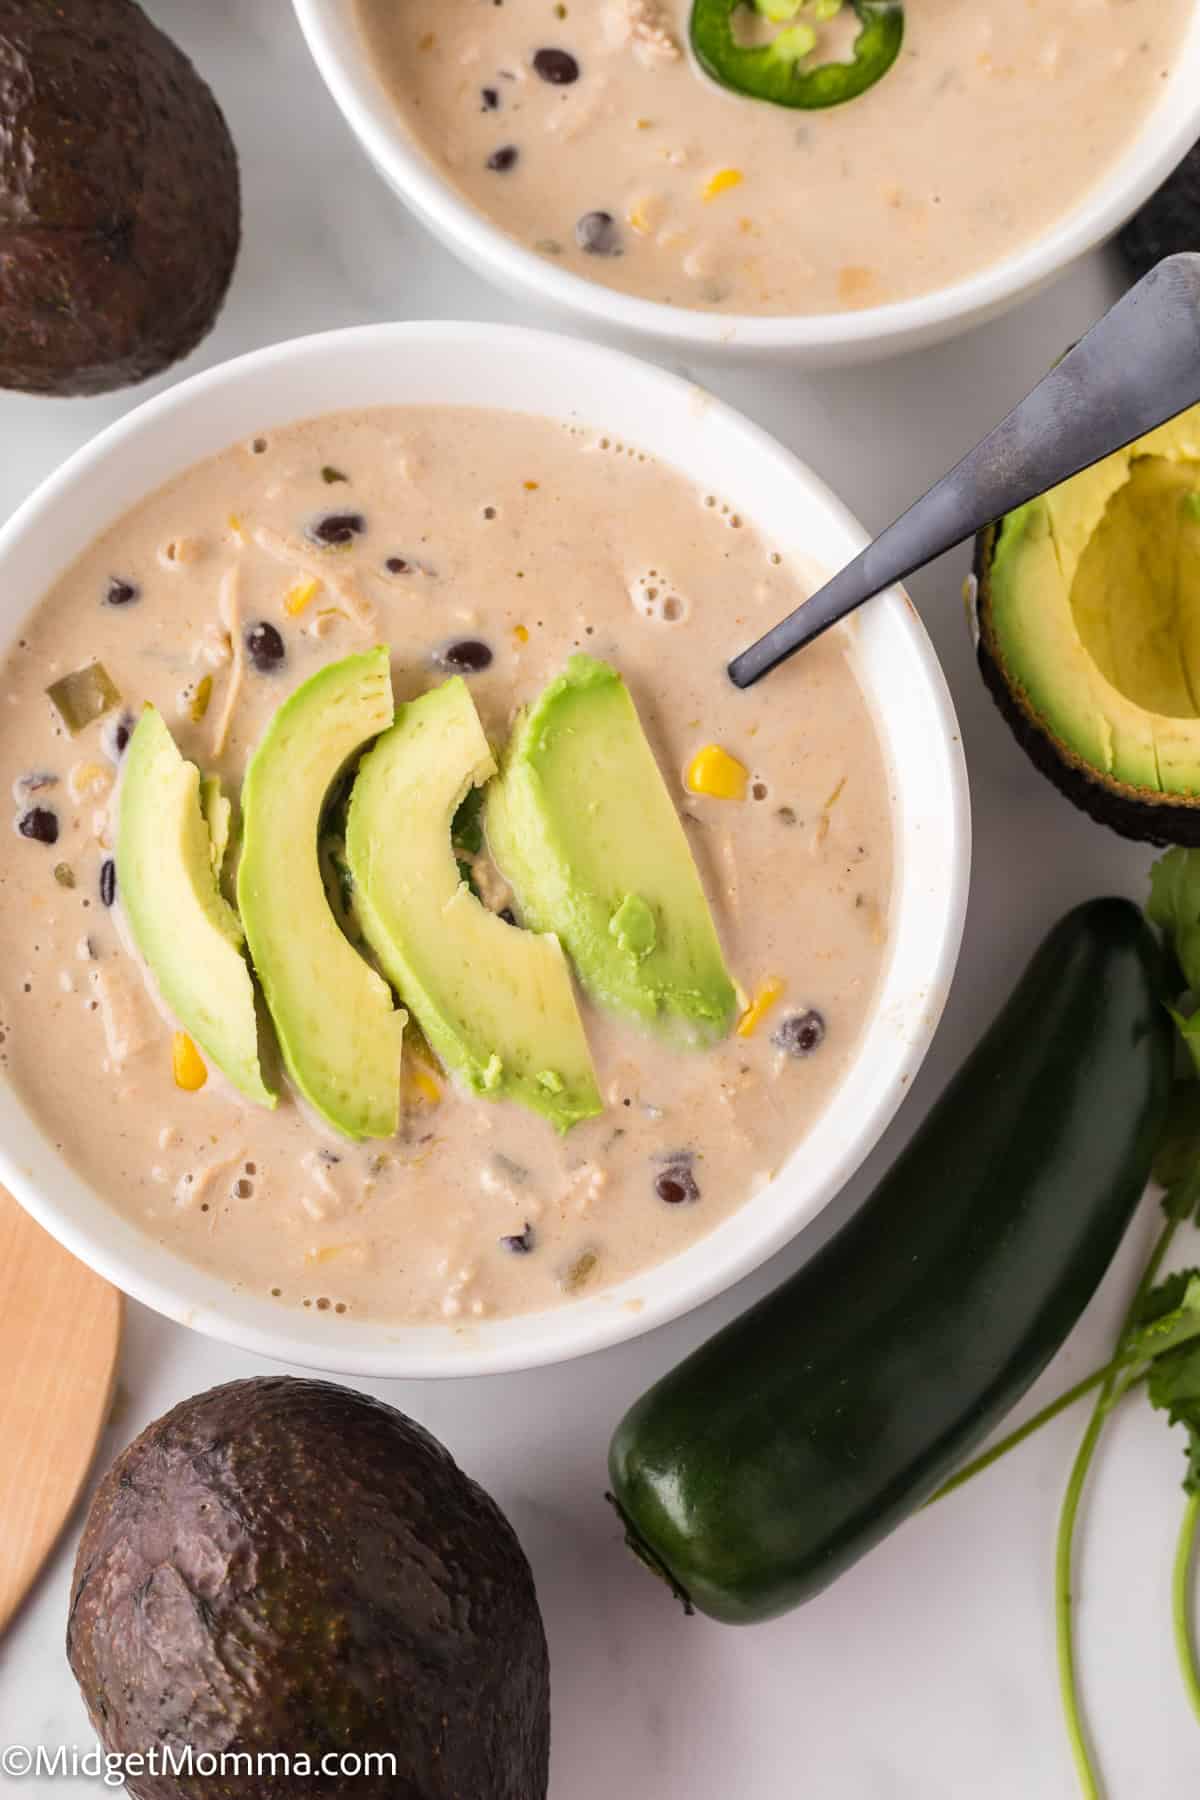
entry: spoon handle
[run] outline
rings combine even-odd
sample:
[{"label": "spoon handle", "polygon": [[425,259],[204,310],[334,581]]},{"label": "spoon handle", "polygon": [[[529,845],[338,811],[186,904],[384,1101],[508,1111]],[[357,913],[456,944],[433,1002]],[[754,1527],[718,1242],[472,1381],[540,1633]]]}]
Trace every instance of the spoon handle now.
[{"label": "spoon handle", "polygon": [[728,665],[735,686],[748,687],[871,597],[919,569],[984,526],[1119,449],[1200,400],[1200,254],[1185,253],[1163,259],[1124,296],[981,442],[825,586]]}]

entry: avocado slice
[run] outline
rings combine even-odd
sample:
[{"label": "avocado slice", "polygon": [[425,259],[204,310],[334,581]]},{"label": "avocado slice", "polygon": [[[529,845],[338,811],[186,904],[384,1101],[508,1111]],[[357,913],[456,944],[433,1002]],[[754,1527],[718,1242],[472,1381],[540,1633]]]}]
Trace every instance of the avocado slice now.
[{"label": "avocado slice", "polygon": [[277,1103],[261,1071],[253,980],[242,952],[243,931],[236,913],[220,893],[213,858],[213,841],[201,807],[201,779],[197,768],[183,758],[159,712],[148,705],[133,732],[125,754],[119,797],[116,866],[122,909],[134,941],[154,979],[165,1005],[200,1049],[248,1099],[271,1108]]},{"label": "avocado slice", "polygon": [[465,681],[455,676],[397,711],[396,722],[362,761],[351,796],[346,845],[361,927],[378,961],[416,1017],[436,1055],[478,1096],[512,1099],[545,1117],[561,1132],[603,1110],[566,960],[556,937],[515,929],[483,906],[460,873],[451,840],[453,820],[464,797],[495,774],[494,760]]},{"label": "avocado slice", "polygon": [[329,1124],[349,1138],[389,1137],[398,1129],[402,1029],[407,1015],[395,1009],[388,985],[348,942],[330,911],[318,861],[318,831],[328,791],[351,757],[392,724],[393,708],[388,648],[383,646],[326,666],[297,689],[277,711],[250,762],[242,791],[242,851],[236,890],[250,951],[277,1033],[287,1070],[300,1093]]},{"label": "avocado slice", "polygon": [[1011,514],[981,535],[975,546],[980,669],[1008,722],[1037,765],[1083,810],[1127,836],[1153,842],[1200,843],[1200,408],[1193,409]]},{"label": "avocado slice", "polygon": [[[516,1534],[498,1506],[425,1429],[379,1400],[325,1381],[273,1376],[231,1382],[184,1401],[143,1430],[102,1478],[88,1508],[71,1581],[66,1653],[99,1741],[109,1753],[169,1749],[180,1769],[185,1745],[198,1761],[195,1774],[177,1774],[163,1758],[130,1781],[143,1800],[546,1800],[549,1768],[549,1654],[532,1573]],[[219,1780],[201,1759],[223,1753],[231,1758]]]},{"label": "avocado slice", "polygon": [[710,1044],[727,1034],[737,1000],[703,888],[683,828],[626,686],[614,667],[578,653],[517,722],[498,779],[488,791],[485,819],[490,849],[519,901],[524,920],[536,930],[557,932],[586,989],[600,1004],[662,1034],[693,1044]]}]

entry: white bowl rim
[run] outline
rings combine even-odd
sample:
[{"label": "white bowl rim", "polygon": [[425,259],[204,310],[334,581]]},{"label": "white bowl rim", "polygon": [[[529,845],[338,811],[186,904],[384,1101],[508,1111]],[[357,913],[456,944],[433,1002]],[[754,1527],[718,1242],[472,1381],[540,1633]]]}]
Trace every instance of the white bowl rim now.
[{"label": "white bowl rim", "polygon": [[[345,20],[347,0],[291,0],[305,39],[331,95],[370,157],[436,232],[506,287],[535,294],[596,327],[687,348],[765,354],[868,356],[931,340],[996,313],[1045,284],[1079,258],[1107,240],[1162,183],[1200,135],[1200,85],[1182,57],[1138,134],[1111,166],[1058,222],[1012,254],[944,287],[901,301],[840,313],[781,315],[713,313],[629,295],[558,267],[518,241],[466,200],[406,133],[397,108],[377,82],[360,80],[352,69]],[[1188,81],[1195,97],[1158,141],[1151,128],[1177,93],[1186,98]],[[1185,44],[1200,64],[1200,4]]]},{"label": "white bowl rim", "polygon": [[[428,1378],[502,1373],[562,1361],[642,1335],[727,1290],[791,1241],[836,1196],[878,1142],[920,1067],[944,1007],[961,943],[969,879],[971,827],[966,768],[953,704],[934,650],[906,594],[893,588],[858,616],[862,645],[876,639],[892,658],[899,647],[906,708],[924,708],[935,755],[921,777],[932,784],[925,820],[940,842],[919,911],[929,960],[904,978],[914,995],[903,1018],[894,1005],[884,1044],[876,1012],[833,1099],[848,1086],[870,1041],[886,1074],[870,1107],[801,1205],[788,1204],[768,1229],[748,1202],[685,1251],[611,1290],[549,1311],[481,1324],[479,1336],[494,1328],[501,1341],[485,1346],[446,1327],[337,1322],[326,1341],[319,1323],[332,1317],[246,1297],[154,1241],[95,1192],[51,1146],[8,1082],[0,1079],[0,1178],[31,1215],[72,1253],[134,1299],[215,1339],[270,1359],[349,1376]],[[453,348],[456,365],[473,353],[510,372],[523,357],[543,380],[560,369],[610,395],[623,384],[656,419],[671,413],[695,435],[702,419],[718,433],[721,463],[738,470],[752,455],[792,487],[808,533],[822,521],[851,555],[868,540],[861,526],[825,485],[765,431],[693,384],[628,354],[555,333],[469,322],[410,322],[354,327],[286,341],[205,370],[130,411],[73,454],[0,527],[0,582],[10,562],[34,553],[78,491],[92,494],[87,542],[126,509],[114,503],[102,473],[112,460],[163,434],[163,427],[254,383],[360,358],[376,373],[392,349],[427,362]],[[742,1222],[738,1250],[703,1274],[633,1311],[621,1294],[698,1253],[733,1220]],[[263,429],[333,409],[282,405],[247,430]],[[514,409],[562,418],[580,410],[564,403],[547,412],[542,388]],[[25,1159],[13,1153],[5,1126],[16,1123],[37,1150]],[[177,459],[181,471],[208,452],[192,447]],[[90,1229],[69,1215],[74,1206],[95,1215]],[[757,1198],[758,1209],[781,1184],[774,1180]],[[138,491],[148,493],[169,476],[155,476]],[[23,606],[11,625],[14,637],[29,609]],[[293,378],[287,392],[303,391],[303,380]],[[495,407],[495,396],[485,395],[476,404]],[[220,442],[242,441],[232,428]],[[907,912],[917,915],[915,891]]]}]

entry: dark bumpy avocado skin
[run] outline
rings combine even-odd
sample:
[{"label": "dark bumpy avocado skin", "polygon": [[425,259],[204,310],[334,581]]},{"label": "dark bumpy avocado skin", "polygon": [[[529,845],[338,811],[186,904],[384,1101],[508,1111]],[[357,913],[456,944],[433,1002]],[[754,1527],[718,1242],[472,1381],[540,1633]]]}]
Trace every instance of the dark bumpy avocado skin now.
[{"label": "dark bumpy avocado skin", "polygon": [[96,394],[146,379],[188,353],[211,328],[229,287],[241,236],[237,155],[219,107],[188,59],[131,0],[0,0],[0,386],[56,395]]},{"label": "dark bumpy avocado skin", "polygon": [[104,1477],[91,1504],[76,1562],[66,1649],[96,1731],[110,1752],[190,1744],[194,1751],[307,1751],[315,1763],[328,1752],[391,1751],[398,1773],[286,1778],[283,1774],[132,1778],[127,1789],[140,1800],[328,1800],[545,1800],[549,1753],[548,1654],[530,1568],[504,1515],[431,1436],[391,1407],[330,1383],[281,1377],[233,1382],[184,1402],[144,1431]]},{"label": "dark bumpy avocado skin", "polygon": [[1143,206],[1118,236],[1119,247],[1133,274],[1140,278],[1163,257],[1174,253],[1200,250],[1200,144],[1190,150],[1175,170]]},{"label": "dark bumpy avocado skin", "polygon": [[1049,778],[1064,796],[1093,819],[1129,839],[1153,845],[1200,846],[1200,806],[1181,801],[1159,801],[1116,782],[1098,779],[1088,766],[1048,732],[1037,715],[1025,703],[1020,690],[1008,681],[991,626],[989,581],[996,526],[989,526],[976,537],[973,570],[978,585],[977,606],[979,633],[977,656],[981,674],[998,708],[1016,738],[1040,772]]}]

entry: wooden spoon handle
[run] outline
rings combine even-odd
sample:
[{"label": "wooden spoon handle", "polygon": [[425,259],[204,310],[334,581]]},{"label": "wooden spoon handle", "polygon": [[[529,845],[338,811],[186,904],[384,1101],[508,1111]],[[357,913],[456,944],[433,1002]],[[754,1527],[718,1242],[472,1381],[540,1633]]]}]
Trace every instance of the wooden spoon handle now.
[{"label": "wooden spoon handle", "polygon": [[0,1188],[0,1633],[9,1624],[53,1549],[79,1497],[109,1415],[120,1344],[122,1307],[121,1295],[62,1248]]}]

